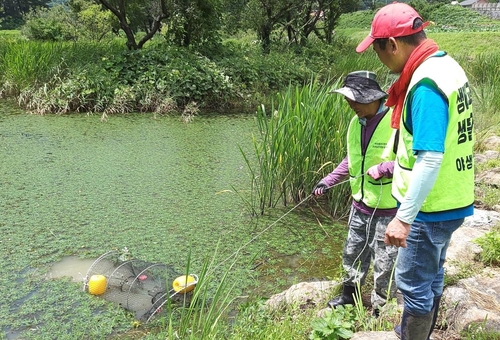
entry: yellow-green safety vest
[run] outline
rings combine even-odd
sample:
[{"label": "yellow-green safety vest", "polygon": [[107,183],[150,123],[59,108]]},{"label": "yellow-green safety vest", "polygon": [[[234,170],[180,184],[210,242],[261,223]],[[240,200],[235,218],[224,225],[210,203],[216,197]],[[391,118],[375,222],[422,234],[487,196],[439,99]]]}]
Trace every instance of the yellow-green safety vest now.
[{"label": "yellow-green safety vest", "polygon": [[386,112],[381,112],[384,116],[378,123],[368,143],[365,153],[363,155],[361,141],[362,127],[357,116],[354,117],[349,124],[347,142],[349,175],[351,179],[350,183],[353,199],[358,202],[361,201],[370,208],[385,209],[391,209],[396,207],[397,203],[391,194],[392,179],[383,177],[379,180],[375,180],[367,175],[362,176],[371,166],[388,161],[394,161],[396,156],[394,149],[396,130],[391,127],[390,120],[392,110],[386,110]]},{"label": "yellow-green safety vest", "polygon": [[[445,141],[445,150],[439,174],[433,187],[423,203],[420,211],[426,213],[443,212],[467,207],[474,203],[474,165],[473,152],[474,142],[473,121],[470,90],[468,80],[463,70],[455,60],[447,54],[431,56],[420,65],[413,74],[405,100],[400,129],[397,157],[394,172],[393,196],[401,203],[411,180],[411,172],[417,157],[413,152],[413,137],[404,124],[406,118],[408,101],[416,84],[422,81],[428,81],[446,96],[449,105],[448,114],[448,124]],[[432,119],[432,108],[428,108],[428,119]]]}]

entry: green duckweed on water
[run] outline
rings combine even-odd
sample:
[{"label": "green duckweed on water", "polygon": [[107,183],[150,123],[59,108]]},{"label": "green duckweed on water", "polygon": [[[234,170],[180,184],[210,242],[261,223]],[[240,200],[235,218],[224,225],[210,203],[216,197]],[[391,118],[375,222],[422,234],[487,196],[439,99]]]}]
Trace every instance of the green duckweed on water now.
[{"label": "green duckweed on water", "polygon": [[0,339],[102,339],[131,330],[134,318],[124,309],[82,291],[82,284],[67,278],[47,278],[50,266],[71,255],[92,260],[111,250],[127,247],[133,256],[145,261],[165,263],[182,273],[190,252],[190,270],[195,273],[206,260],[214,257],[222,274],[231,264],[223,261],[242,247],[237,265],[232,270],[231,279],[237,281],[240,291],[253,290],[264,296],[279,292],[299,280],[323,278],[334,275],[338,269],[345,230],[328,221],[320,227],[315,216],[307,209],[297,209],[260,235],[262,231],[291,208],[275,209],[268,216],[252,218],[240,195],[249,195],[252,180],[239,148],[252,155],[252,133],[256,132],[253,116],[200,116],[190,123],[183,123],[176,117],[135,114],[123,116],[111,116],[103,123],[97,115],[40,116],[25,114],[4,101],[0,106],[0,233],[0,251],[2,255],[0,267]]}]

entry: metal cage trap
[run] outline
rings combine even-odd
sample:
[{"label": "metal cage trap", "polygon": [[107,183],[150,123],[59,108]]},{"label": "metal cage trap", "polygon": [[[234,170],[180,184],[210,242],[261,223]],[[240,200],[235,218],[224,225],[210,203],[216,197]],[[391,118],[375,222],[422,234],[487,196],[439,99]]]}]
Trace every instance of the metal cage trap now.
[{"label": "metal cage trap", "polygon": [[[199,277],[195,274],[181,275],[171,267],[160,263],[151,263],[131,258],[130,254],[126,251],[110,251],[100,256],[89,268],[84,279],[83,290],[91,294],[99,296],[107,300],[118,304],[128,310],[135,313],[135,318],[142,321],[148,322],[156,315],[161,312],[162,308],[167,301],[179,302],[185,299],[190,299]],[[168,284],[172,281],[172,289]]]}]

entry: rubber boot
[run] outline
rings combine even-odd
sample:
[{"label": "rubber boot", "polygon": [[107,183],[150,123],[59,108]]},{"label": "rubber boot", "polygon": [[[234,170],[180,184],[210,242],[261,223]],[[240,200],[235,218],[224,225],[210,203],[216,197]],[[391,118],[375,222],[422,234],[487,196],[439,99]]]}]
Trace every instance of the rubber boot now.
[{"label": "rubber boot", "polygon": [[[433,313],[433,317],[431,326],[427,340],[431,340],[431,338],[430,337],[434,329],[437,319],[441,297],[442,296],[436,296],[438,297],[434,297],[433,306],[432,310],[430,311]],[[397,337],[401,339],[401,325],[397,325],[394,329],[395,332]]]},{"label": "rubber boot", "polygon": [[431,326],[433,321],[434,312],[432,311],[424,315],[419,316],[413,315],[407,312],[408,311],[403,311],[402,319],[401,324],[401,340],[427,340],[430,333]]},{"label": "rubber boot", "polygon": [[433,314],[433,318],[431,326],[428,337],[428,340],[432,339],[430,337],[433,331],[437,320],[439,308],[441,297],[441,295],[439,296],[434,297],[433,308],[432,310]]},{"label": "rubber boot", "polygon": [[338,296],[331,300],[327,303],[327,307],[334,309],[335,308],[340,305],[346,305],[348,304],[355,305],[355,301],[354,294],[356,294],[356,288],[353,286],[343,285],[342,291],[342,295]]}]

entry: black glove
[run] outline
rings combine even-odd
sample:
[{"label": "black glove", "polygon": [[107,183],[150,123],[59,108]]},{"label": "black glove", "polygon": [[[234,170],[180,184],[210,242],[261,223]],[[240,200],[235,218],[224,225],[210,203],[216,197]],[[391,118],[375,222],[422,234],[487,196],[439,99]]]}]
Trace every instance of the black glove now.
[{"label": "black glove", "polygon": [[316,184],[312,191],[312,194],[316,196],[319,196],[324,194],[328,188],[328,186],[324,183],[320,181],[320,182]]}]

